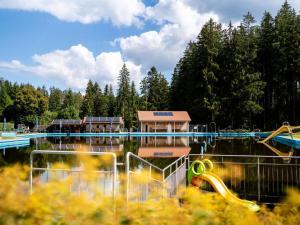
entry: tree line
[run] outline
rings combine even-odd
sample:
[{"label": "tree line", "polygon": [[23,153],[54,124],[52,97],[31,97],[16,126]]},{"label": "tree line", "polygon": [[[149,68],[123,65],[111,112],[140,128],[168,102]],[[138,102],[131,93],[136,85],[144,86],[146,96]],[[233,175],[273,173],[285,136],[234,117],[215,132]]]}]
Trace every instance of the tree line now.
[{"label": "tree line", "polygon": [[124,118],[126,128],[137,128],[137,110],[184,110],[188,111],[194,123],[205,124],[211,121],[216,122],[220,128],[253,128],[272,129],[278,126],[284,121],[288,121],[292,124],[300,124],[300,15],[285,1],[275,18],[269,12],[265,12],[259,25],[255,23],[254,17],[249,13],[244,16],[239,26],[235,27],[230,23],[226,28],[222,28],[221,24],[210,19],[202,28],[195,41],[190,42],[174,69],[170,85],[163,74],[152,67],[141,82],[138,91],[125,64],[124,64],[119,73],[117,90],[114,91],[112,85],[104,85],[103,91],[97,82],[89,81],[84,94],[70,90],[72,89],[63,90],[53,87],[48,90],[44,87],[36,88],[29,84],[22,84],[12,83],[6,80],[0,79],[0,114],[9,121],[13,121],[17,124],[23,123],[32,127],[36,124],[37,117],[41,124],[49,124],[54,118],[63,119],[78,119],[87,116],[120,116]]},{"label": "tree line", "polygon": [[126,128],[137,128],[137,110],[168,110],[168,99],[169,91],[168,83],[164,76],[153,67],[149,71],[141,83],[141,88],[142,96],[138,94],[134,82],[130,80],[130,74],[125,64],[124,64],[120,71],[118,79],[118,87],[115,95],[112,85],[105,85],[103,91],[97,82],[88,81],[84,96],[81,92],[75,92],[70,89],[64,90],[55,87],[51,87],[48,91],[45,87],[40,87],[36,88],[29,84],[21,84],[13,83],[3,79],[0,80],[0,112],[2,119],[6,118],[7,121],[11,121],[16,124],[24,124],[33,128],[36,124],[43,125],[49,124],[55,119],[79,119],[88,116],[92,116],[96,117],[101,116],[123,116]]},{"label": "tree line", "polygon": [[288,121],[292,124],[300,124],[300,17],[286,0],[274,18],[269,12],[265,12],[260,25],[255,24],[255,19],[250,13],[246,14],[239,26],[233,27],[231,23],[223,30],[221,25],[211,19],[206,23],[195,41],[189,43],[182,57],[179,61],[174,70],[171,84],[170,109],[183,109],[188,110],[194,122],[204,123],[208,121],[216,121],[220,127],[237,128],[241,127],[253,129],[253,128],[272,129],[279,126],[283,121]]}]

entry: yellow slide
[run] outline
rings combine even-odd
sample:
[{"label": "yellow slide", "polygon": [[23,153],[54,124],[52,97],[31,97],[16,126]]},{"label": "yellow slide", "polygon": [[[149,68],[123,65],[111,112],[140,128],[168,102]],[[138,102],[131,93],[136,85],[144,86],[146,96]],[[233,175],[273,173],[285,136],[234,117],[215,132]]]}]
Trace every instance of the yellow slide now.
[{"label": "yellow slide", "polygon": [[200,180],[204,180],[211,184],[215,191],[217,192],[228,201],[235,202],[239,204],[243,205],[253,211],[259,211],[260,209],[260,207],[256,204],[253,202],[247,200],[243,200],[234,195],[227,187],[222,180],[222,179],[215,174],[211,172],[205,172],[200,176],[194,177],[193,181],[192,179],[192,184],[195,186],[199,187],[201,182],[199,182],[198,178],[200,178]]},{"label": "yellow slide", "polygon": [[259,143],[264,143],[276,136],[282,133],[288,131],[291,135],[292,131],[291,127],[287,125],[283,125],[263,140],[258,142]]},{"label": "yellow slide", "polygon": [[282,152],[274,147],[269,145],[268,143],[261,143],[264,145],[276,154],[281,157],[283,157],[283,160],[288,161],[292,160],[291,159],[290,157],[293,156],[294,151],[293,153],[293,151],[286,152],[288,153]]}]

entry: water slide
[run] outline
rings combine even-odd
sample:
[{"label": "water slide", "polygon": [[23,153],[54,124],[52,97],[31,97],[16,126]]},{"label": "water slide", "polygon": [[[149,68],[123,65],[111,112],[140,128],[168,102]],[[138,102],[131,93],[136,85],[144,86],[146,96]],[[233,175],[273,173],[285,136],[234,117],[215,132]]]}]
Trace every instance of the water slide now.
[{"label": "water slide", "polygon": [[253,211],[259,211],[260,207],[256,204],[253,202],[247,200],[243,200],[239,198],[230,191],[221,179],[220,177],[219,177],[215,174],[211,172],[206,172],[201,175],[202,176],[193,177],[192,182],[191,182],[193,186],[200,187],[202,179],[208,182],[213,187],[216,192],[220,194],[223,198],[230,202],[234,202],[238,204],[240,204],[248,208]]},{"label": "water slide", "polygon": [[276,136],[277,136],[282,133],[284,132],[288,132],[287,131],[291,134],[292,132],[290,126],[286,125],[284,125],[282,126],[273,132],[267,137],[261,141],[257,142],[260,143],[265,143],[269,140]]},{"label": "water slide", "polygon": [[292,159],[289,157],[293,156],[293,155],[294,152],[292,148],[289,152],[283,152],[279,150],[272,146],[271,146],[267,143],[261,143],[264,145],[276,154],[281,157],[283,157],[283,160],[288,162]]},{"label": "water slide", "polygon": [[188,175],[188,182],[194,186],[200,188],[201,186],[202,181],[207,181],[213,187],[215,191],[221,195],[222,197],[228,201],[243,205],[253,211],[257,211],[261,209],[259,206],[253,202],[245,200],[243,200],[234,195],[227,187],[222,180],[222,179],[215,174],[211,172],[210,172],[213,168],[213,164],[210,160],[206,159],[202,160],[203,161],[198,160],[194,161],[190,167],[189,166]]},{"label": "water slide", "polygon": [[282,133],[287,132],[291,135],[292,139],[293,137],[293,130],[300,129],[300,126],[294,126],[286,125],[282,125],[281,127],[274,131],[267,137],[261,141],[257,142],[260,143],[265,143],[269,140],[276,136],[277,136]]}]

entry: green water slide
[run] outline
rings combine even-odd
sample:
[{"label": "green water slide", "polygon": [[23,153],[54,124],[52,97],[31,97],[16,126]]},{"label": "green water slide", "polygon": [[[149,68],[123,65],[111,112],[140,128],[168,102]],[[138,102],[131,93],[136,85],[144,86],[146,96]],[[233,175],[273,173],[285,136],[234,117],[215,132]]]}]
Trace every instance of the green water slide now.
[{"label": "green water slide", "polygon": [[246,200],[241,199],[239,198],[230,191],[226,186],[220,177],[210,171],[213,169],[213,164],[210,160],[206,159],[203,159],[205,160],[197,160],[193,162],[189,168],[188,173],[188,183],[200,188],[200,186],[201,182],[198,182],[192,179],[195,177],[207,182],[213,187],[215,191],[221,195],[222,197],[228,201],[237,203],[246,207],[255,212],[260,210],[259,206],[253,202]]}]

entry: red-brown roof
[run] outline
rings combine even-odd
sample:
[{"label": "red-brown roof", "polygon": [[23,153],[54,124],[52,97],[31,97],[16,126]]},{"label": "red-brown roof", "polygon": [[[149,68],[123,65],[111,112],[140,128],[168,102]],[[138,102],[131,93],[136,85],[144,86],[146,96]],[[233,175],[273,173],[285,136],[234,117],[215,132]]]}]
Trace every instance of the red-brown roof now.
[{"label": "red-brown roof", "polygon": [[191,121],[189,114],[185,111],[138,111],[138,117],[139,121],[165,121],[163,122],[171,121],[178,122],[189,121],[187,122]]},{"label": "red-brown roof", "polygon": [[152,147],[140,147],[138,151],[138,155],[139,157],[148,158],[156,158],[154,157],[163,158],[175,158],[180,157],[184,155],[188,155],[191,149],[190,147],[158,147],[160,148]]}]

